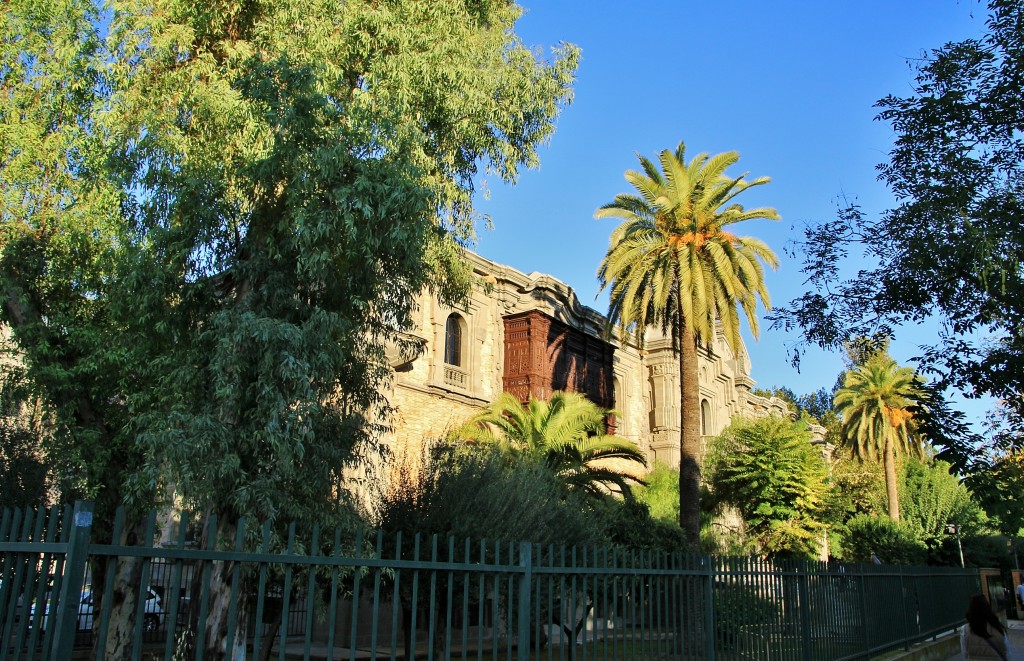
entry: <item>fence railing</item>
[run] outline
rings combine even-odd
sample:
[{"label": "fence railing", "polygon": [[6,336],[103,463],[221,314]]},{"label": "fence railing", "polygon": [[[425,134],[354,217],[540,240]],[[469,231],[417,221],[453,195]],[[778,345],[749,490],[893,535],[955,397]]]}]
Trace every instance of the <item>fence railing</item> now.
[{"label": "fence railing", "polygon": [[[110,605],[120,595],[116,576],[134,575],[131,636],[116,638],[133,659],[229,659],[225,651],[208,651],[218,630],[235,655],[253,659],[507,659],[511,660],[728,659],[826,660],[867,658],[884,650],[905,647],[960,625],[967,597],[980,590],[979,572],[972,569],[833,564],[656,553],[607,548],[582,548],[364,532],[348,537],[315,529],[301,539],[292,525],[280,550],[271,552],[269,525],[255,531],[259,543],[246,545],[245,521],[238,522],[232,540],[210,540],[202,548],[188,542],[185,521],[173,543],[156,544],[155,514],[150,515],[141,537],[126,545],[95,544],[90,503],[78,503],[73,510],[5,510],[0,525],[0,659],[105,658],[114,640],[109,606],[92,611],[95,601]],[[111,524],[116,540],[125,530],[123,512]],[[219,572],[222,591],[211,588]]]}]

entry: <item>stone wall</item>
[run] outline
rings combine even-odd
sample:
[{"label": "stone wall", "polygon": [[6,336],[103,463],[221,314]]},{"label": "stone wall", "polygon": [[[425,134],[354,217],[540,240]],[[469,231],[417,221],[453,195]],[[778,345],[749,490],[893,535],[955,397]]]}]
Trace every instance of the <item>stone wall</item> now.
[{"label": "stone wall", "polygon": [[[397,410],[391,444],[397,456],[419,456],[423,441],[439,438],[471,415],[475,410],[493,400],[506,385],[505,336],[507,318],[537,312],[555,321],[550,325],[594,338],[594,344],[604,343],[605,318],[594,309],[581,305],[571,287],[550,276],[538,273],[526,274],[468,252],[477,281],[466,305],[451,309],[427,294],[421,297],[414,318],[417,326],[410,333],[422,346],[416,358],[398,367],[388,399]],[[616,432],[638,444],[647,454],[650,462],[659,460],[675,466],[679,457],[679,389],[678,362],[666,337],[650,331],[642,350],[610,338],[613,353],[611,360]],[[743,346],[734,356],[721,334],[712,350],[702,349],[699,375],[703,433],[707,439],[720,433],[735,416],[786,415],[784,401],[753,396],[749,359]],[[461,335],[460,365],[445,364],[445,347],[450,323],[458,324]]]}]

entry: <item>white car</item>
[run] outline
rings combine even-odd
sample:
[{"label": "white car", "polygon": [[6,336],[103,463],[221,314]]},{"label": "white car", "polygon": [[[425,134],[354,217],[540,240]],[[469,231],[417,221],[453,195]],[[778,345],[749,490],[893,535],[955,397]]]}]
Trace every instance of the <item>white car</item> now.
[{"label": "white car", "polygon": [[[143,615],[143,631],[149,633],[157,631],[163,622],[164,618],[164,612],[160,595],[149,586],[146,591]],[[93,606],[93,597],[91,586],[86,585],[83,589],[78,610],[77,625],[78,631],[91,630],[93,626],[94,611]],[[47,627],[50,608],[50,599],[48,593],[42,621],[42,628],[44,631]],[[31,616],[30,621],[34,621],[35,611],[35,604],[31,609]]]}]

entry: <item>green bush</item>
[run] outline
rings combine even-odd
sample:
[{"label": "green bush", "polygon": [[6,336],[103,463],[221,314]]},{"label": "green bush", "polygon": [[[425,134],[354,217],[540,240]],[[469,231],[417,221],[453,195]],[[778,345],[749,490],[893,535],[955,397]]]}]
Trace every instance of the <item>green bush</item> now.
[{"label": "green bush", "polygon": [[624,547],[659,551],[671,553],[691,551],[684,533],[678,524],[653,517],[646,503],[609,497],[600,508],[607,537],[612,544]]},{"label": "green bush", "polygon": [[441,443],[434,446],[418,471],[406,467],[398,471],[391,483],[378,494],[375,523],[386,531],[412,533],[450,535],[458,539],[483,539],[513,541],[530,541],[542,544],[587,544],[602,541],[602,531],[583,498],[566,492],[563,484],[541,463],[528,461],[510,461],[502,453],[488,449],[466,453],[455,447]]},{"label": "green bush", "polygon": [[848,521],[842,534],[837,556],[849,562],[870,562],[873,551],[884,564],[905,565],[924,565],[927,558],[927,549],[924,543],[915,537],[912,531],[884,516],[858,515]]}]

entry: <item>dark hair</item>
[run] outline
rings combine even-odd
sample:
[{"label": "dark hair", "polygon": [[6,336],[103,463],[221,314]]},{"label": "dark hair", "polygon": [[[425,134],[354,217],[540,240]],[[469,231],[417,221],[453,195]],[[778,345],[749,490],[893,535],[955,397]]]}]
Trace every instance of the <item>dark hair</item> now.
[{"label": "dark hair", "polygon": [[1006,631],[985,597],[981,594],[977,594],[970,597],[968,606],[965,616],[971,631],[976,635],[986,639],[991,637],[987,626],[993,627],[1000,635],[1005,635]]}]

